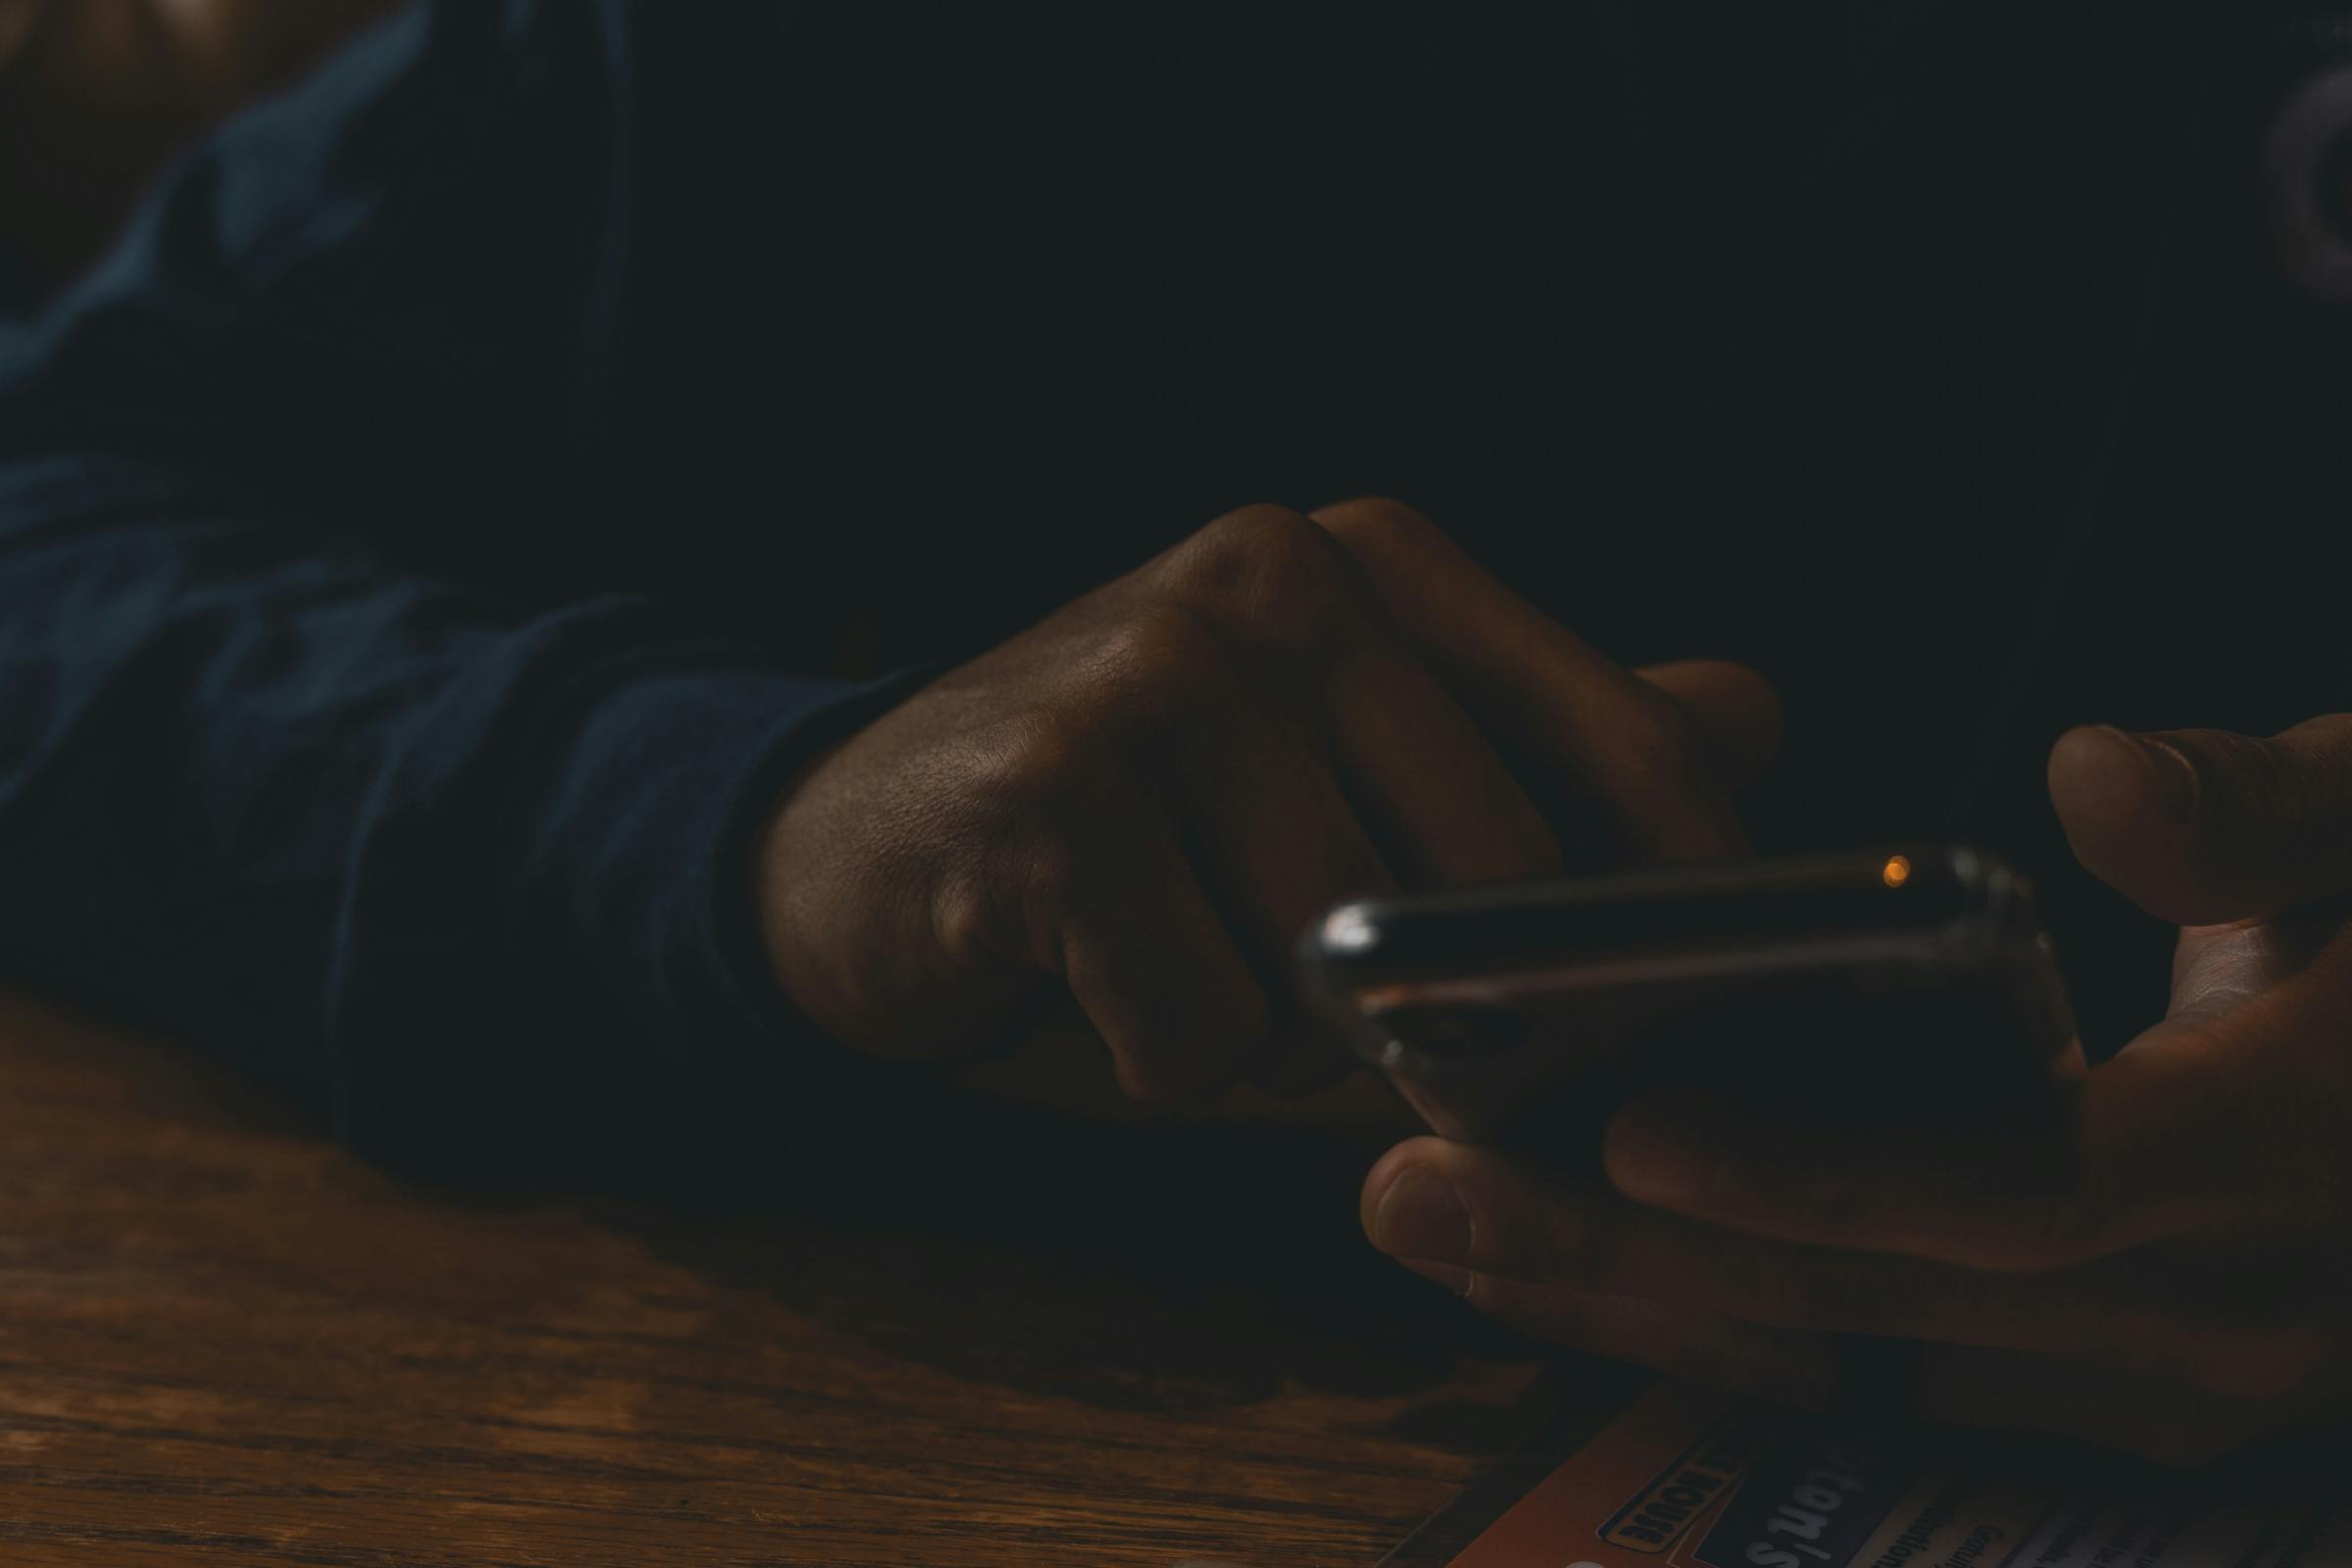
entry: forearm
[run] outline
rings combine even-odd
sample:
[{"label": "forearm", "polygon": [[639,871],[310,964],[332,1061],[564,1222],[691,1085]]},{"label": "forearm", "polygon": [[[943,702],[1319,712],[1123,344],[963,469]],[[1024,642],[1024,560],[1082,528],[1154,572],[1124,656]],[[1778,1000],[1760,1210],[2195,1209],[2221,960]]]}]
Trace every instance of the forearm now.
[{"label": "forearm", "polygon": [[292,93],[228,125],[159,187],[109,260],[38,320],[0,331],[0,968],[215,1046],[336,1113],[346,1134],[378,1152],[489,1147],[714,1061],[766,1045],[787,1022],[748,939],[750,856],[733,842],[804,737],[853,687],[796,676],[771,640],[729,640],[562,553],[603,431],[594,391],[608,374],[629,155],[618,10],[556,4],[489,9],[458,1],[410,11]]},{"label": "forearm", "polygon": [[12,975],[202,1041],[336,1113],[346,1133],[370,1149],[487,1143],[538,1104],[609,1102],[633,1082],[724,1070],[726,1058],[769,1044],[785,1022],[749,933],[750,827],[799,750],[855,710],[857,688],[790,674],[758,649],[705,640],[658,607],[614,598],[514,612],[465,589],[394,570],[357,545],[240,516],[231,498],[126,461],[57,457],[0,467],[0,670],[11,739],[0,761],[0,958]]}]

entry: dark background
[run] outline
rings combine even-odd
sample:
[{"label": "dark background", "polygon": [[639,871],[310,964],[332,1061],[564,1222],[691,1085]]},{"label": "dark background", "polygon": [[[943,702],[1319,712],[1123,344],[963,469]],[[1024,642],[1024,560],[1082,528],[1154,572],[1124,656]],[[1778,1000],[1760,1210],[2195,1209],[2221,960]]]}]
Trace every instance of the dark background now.
[{"label": "dark background", "polygon": [[[745,62],[761,124],[720,138],[753,160],[705,176],[774,200],[695,202],[729,231],[662,224],[687,256],[738,255],[787,310],[781,376],[710,439],[763,456],[779,513],[829,520],[842,579],[889,585],[853,612],[880,622],[882,663],[976,649],[1235,504],[1391,493],[1418,506],[1567,624],[1628,662],[1704,653],[1747,659],[1775,678],[1790,715],[1785,763],[1750,805],[1770,849],[1952,834],[2009,850],[2040,878],[2095,1050],[2115,1046],[2160,1009],[2170,936],[2073,869],[2041,789],[2048,743],[2072,722],[2274,730],[2341,705],[2339,590],[2320,564],[2336,530],[2343,324],[2278,276],[2256,172],[2271,114],[2323,57],[2307,31],[2230,7],[1990,2],[1962,5],[1582,5],[1541,31],[1459,22],[1106,21],[1087,36],[992,18],[919,28],[804,16],[774,58]],[[746,281],[719,325],[663,326],[639,340],[662,388],[695,381],[711,334],[740,336]]]},{"label": "dark background", "polygon": [[[1616,658],[1738,657],[1775,679],[1790,718],[1785,761],[1748,804],[1766,849],[1955,835],[2009,851],[2040,879],[2094,1049],[2116,1045],[2161,1006],[2167,934],[2073,870],[2041,791],[2047,744],[2071,722],[2273,730],[2342,705],[2336,521],[2344,324],[2280,278],[2256,171],[2272,115],[2329,52],[2302,13],[2159,0],[1824,0],[1779,6],[1585,2],[1533,21],[1121,10],[1082,19],[749,7],[638,7],[629,47],[641,138],[631,268],[588,443],[563,400],[500,412],[501,460],[453,492],[478,410],[291,402],[267,461],[415,559],[531,597],[648,589],[826,667],[950,661],[976,651],[1238,505],[1393,494],[1422,509],[1518,588]],[[564,216],[577,149],[555,148],[501,203]],[[448,292],[458,302],[480,272],[528,292],[531,259],[458,245]],[[434,455],[350,480],[359,429]]]}]

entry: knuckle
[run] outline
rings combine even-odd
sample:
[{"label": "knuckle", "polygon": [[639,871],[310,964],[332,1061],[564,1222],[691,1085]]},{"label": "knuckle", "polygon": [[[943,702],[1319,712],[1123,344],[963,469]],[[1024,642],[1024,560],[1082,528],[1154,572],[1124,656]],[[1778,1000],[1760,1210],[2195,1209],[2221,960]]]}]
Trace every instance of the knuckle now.
[{"label": "knuckle", "polygon": [[1144,691],[1195,690],[1223,684],[1232,674],[1232,661],[1223,636],[1208,618],[1181,603],[1162,602],[1127,617],[1106,632],[1097,658],[1099,672],[1127,703]]},{"label": "knuckle", "polygon": [[1009,879],[1018,892],[1033,951],[1046,954],[1059,947],[1058,934],[1081,904],[1086,871],[1085,860],[1065,834],[1048,828],[1026,834],[1011,863]]},{"label": "knuckle", "polygon": [[1329,533],[1349,546],[1383,554],[1424,550],[1443,539],[1443,534],[1425,515],[1405,503],[1387,497],[1360,497],[1321,510],[1315,514],[1317,522]]},{"label": "knuckle", "polygon": [[1276,506],[1243,508],[1208,525],[1180,552],[1184,593],[1219,620],[1279,644],[1305,641],[1326,630],[1350,589],[1339,544],[1318,525],[1298,513]]},{"label": "knuckle", "polygon": [[1065,795],[1093,766],[1096,747],[1087,726],[1056,715],[1038,716],[992,738],[968,769],[966,787],[975,798],[996,803],[995,817],[1033,826],[1033,816],[1050,802]]},{"label": "knuckle", "polygon": [[1007,959],[1058,973],[1066,971],[1065,936],[1085,902],[1083,858],[1065,836],[1053,832],[1007,830],[987,846],[957,874],[944,880],[933,892],[930,912],[935,937],[943,953],[968,965]]},{"label": "knuckle", "polygon": [[931,919],[946,951],[967,957],[982,956],[1000,943],[1020,942],[1035,956],[1055,952],[1059,930],[1077,907],[1096,865],[1083,846],[1102,842],[1103,824],[1125,811],[1130,798],[1114,755],[1104,748],[1099,730],[1058,717],[1035,717],[986,740],[957,778],[968,808],[956,828],[958,864],[936,884]]},{"label": "knuckle", "polygon": [[2289,759],[2318,799],[2310,803],[2323,809],[2333,809],[2341,798],[2340,779],[2347,755],[2352,753],[2352,713],[2328,713],[2310,719],[2273,738],[2271,750]]},{"label": "knuckle", "polygon": [[934,892],[932,915],[934,938],[941,950],[959,962],[976,963],[996,952],[1004,939],[1004,911],[992,882],[969,867],[963,873],[943,879]]}]

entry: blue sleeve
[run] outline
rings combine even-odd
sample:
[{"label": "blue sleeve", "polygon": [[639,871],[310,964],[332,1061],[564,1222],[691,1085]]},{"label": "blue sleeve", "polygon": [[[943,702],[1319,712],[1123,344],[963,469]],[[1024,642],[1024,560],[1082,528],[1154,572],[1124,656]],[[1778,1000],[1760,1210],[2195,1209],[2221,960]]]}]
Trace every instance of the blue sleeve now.
[{"label": "blue sleeve", "polygon": [[720,1092],[733,1062],[779,1051],[792,1023],[756,949],[750,837],[792,763],[889,695],[792,672],[764,648],[714,638],[659,601],[522,592],[406,546],[440,527],[432,499],[458,485],[515,495],[594,434],[626,260],[630,166],[627,35],[616,8],[454,2],[400,15],[293,94],[248,114],[168,173],[114,255],[50,312],[0,336],[0,969],[8,977],[209,1045],[332,1115],[345,1137],[375,1156],[441,1165],[546,1137],[593,1144],[631,1106]]}]

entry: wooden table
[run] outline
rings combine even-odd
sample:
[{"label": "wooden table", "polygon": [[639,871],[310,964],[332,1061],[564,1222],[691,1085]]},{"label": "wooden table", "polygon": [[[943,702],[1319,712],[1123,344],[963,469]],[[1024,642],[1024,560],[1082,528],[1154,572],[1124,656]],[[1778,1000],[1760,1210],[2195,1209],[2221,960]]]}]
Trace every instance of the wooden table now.
[{"label": "wooden table", "polygon": [[1339,1138],[1260,1128],[1114,1128],[1035,1120],[995,1158],[959,1152],[891,1190],[708,1207],[571,1196],[495,1199],[408,1187],[343,1153],[309,1124],[199,1058],[22,999],[0,1004],[0,1563],[137,1565],[1069,1564],[1171,1566],[1194,1555],[1268,1565],[1370,1565],[1529,1428],[1532,1411],[1608,1382],[1548,1363],[1370,1252],[1355,1231],[1352,1191],[1365,1159]]}]

